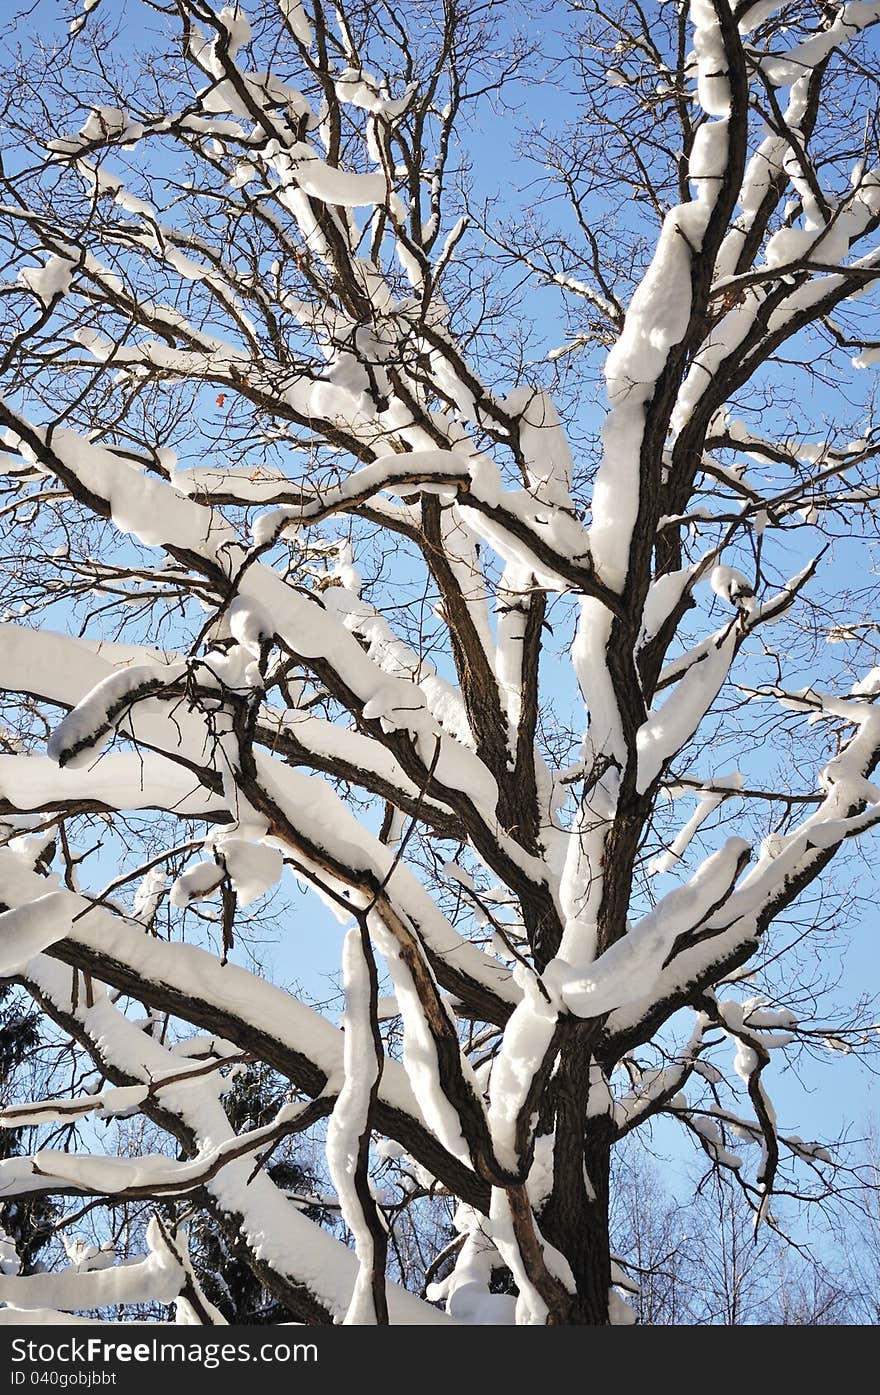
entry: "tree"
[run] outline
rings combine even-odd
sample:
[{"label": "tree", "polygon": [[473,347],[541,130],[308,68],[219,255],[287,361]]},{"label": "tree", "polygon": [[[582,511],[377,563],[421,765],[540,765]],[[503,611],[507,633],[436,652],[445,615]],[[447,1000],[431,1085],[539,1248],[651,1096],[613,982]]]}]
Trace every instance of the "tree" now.
[{"label": "tree", "polygon": [[862,1324],[878,1325],[880,1318],[880,1209],[878,1204],[880,1175],[880,1151],[876,1119],[872,1119],[870,1133],[862,1145],[856,1168],[856,1175],[859,1186],[856,1201],[858,1212],[854,1224],[839,1223],[837,1230],[838,1268],[841,1275],[840,1285],[846,1289],[853,1321]]},{"label": "tree", "polygon": [[[246,1247],[242,1256],[238,1235],[228,1234],[207,1211],[200,1209],[194,1213],[189,1229],[189,1245],[195,1271],[201,1290],[228,1322],[246,1325],[264,1325],[288,1321],[287,1309],[264,1286],[250,1267]],[[268,1126],[285,1102],[285,1083],[279,1084],[263,1066],[249,1066],[235,1081],[224,1102],[229,1121],[237,1132]],[[267,1177],[288,1196],[296,1196],[304,1206],[304,1214],[314,1222],[330,1223],[330,1218],[318,1201],[319,1179],[292,1156],[278,1156],[266,1166]]]},{"label": "tree", "polygon": [[[794,1243],[776,1229],[763,1228],[756,1236],[747,1198],[722,1172],[701,1181],[684,1203],[669,1194],[659,1170],[646,1156],[630,1157],[624,1149],[622,1168],[618,1159],[613,1191],[612,1241],[626,1260],[625,1274],[633,1291],[631,1299],[639,1323],[654,1325],[841,1325],[875,1320],[876,1314],[865,1314],[863,1295],[868,1292],[864,1261],[855,1264],[826,1238],[824,1243]],[[863,1201],[869,1206],[876,1196],[875,1186],[865,1178]],[[851,1215],[842,1216],[847,1234],[854,1232]]]},{"label": "tree", "polygon": [[[32,1272],[49,1237],[58,1210],[51,1197],[36,1195],[5,1204],[0,1241],[0,1262],[3,1272],[22,1273]],[[12,1078],[39,1040],[39,1012],[22,1010],[19,996],[7,985],[0,987],[0,1081],[5,1082]],[[10,1159],[25,1150],[25,1134],[23,1130],[12,1129],[0,1133],[0,1159]],[[5,1106],[9,1103],[4,1098],[1,1103]]]},{"label": "tree", "polygon": [[[743,1194],[757,1226],[779,1227],[787,1196],[824,1203],[846,1184],[846,1159],[778,1123],[768,1084],[772,1060],[870,1050],[876,1038],[867,1001],[834,1007],[859,896],[831,874],[880,818],[880,676],[872,572],[880,447],[870,372],[880,341],[868,317],[880,264],[876,4],[708,0],[654,7],[591,0],[545,14],[569,36],[528,43],[509,4],[411,0],[390,4],[281,0],[215,9],[204,0],[140,0],[141,52],[111,6],[91,0],[51,52],[13,22],[2,211],[7,594],[0,672],[7,730],[0,785],[14,835],[0,851],[0,967],[101,1071],[92,1092],[8,1109],[7,1125],[141,1111],[173,1144],[141,1159],[47,1149],[0,1164],[5,1194],[153,1203],[143,1263],[0,1279],[10,1305],[84,1311],[112,1302],[174,1302],[187,1319],[221,1320],[195,1280],[184,1221],[204,1208],[281,1309],[302,1322],[629,1322],[627,1254],[612,1259],[608,1218],[614,1150],[635,1130],[670,1122]],[[247,918],[286,870],[288,936],[325,905],[343,922],[344,1029],[259,968]],[[295,1134],[320,1143],[347,1233],[316,1224],[261,1164]],[[477,124],[484,112],[521,127],[525,194],[491,198],[495,173]],[[237,1122],[224,1104],[240,1067],[256,1061],[288,1081],[270,1121]],[[408,1257],[387,1258],[408,1213],[419,1236],[438,1236],[421,1298]]]}]

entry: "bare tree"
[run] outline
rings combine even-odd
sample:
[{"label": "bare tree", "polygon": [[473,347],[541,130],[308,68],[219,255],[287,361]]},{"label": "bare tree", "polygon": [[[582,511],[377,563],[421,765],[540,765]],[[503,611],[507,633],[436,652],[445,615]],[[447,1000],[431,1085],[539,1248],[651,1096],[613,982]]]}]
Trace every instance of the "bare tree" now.
[{"label": "bare tree", "polygon": [[[618,1278],[631,1289],[630,1300],[640,1325],[680,1325],[692,1322],[692,1307],[701,1284],[694,1281],[694,1227],[687,1209],[676,1200],[665,1185],[660,1167],[638,1146],[618,1151],[613,1161],[610,1209],[610,1230]],[[716,1238],[711,1230],[707,1239],[711,1242]]]},{"label": "bare tree", "polygon": [[852,1200],[852,1213],[836,1216],[832,1234],[835,1242],[833,1272],[835,1279],[846,1294],[848,1321],[864,1325],[880,1325],[880,1184],[880,1155],[876,1118],[871,1117],[870,1132],[858,1149],[855,1173],[857,1184]]},{"label": "bare tree", "polygon": [[[860,905],[834,885],[832,863],[880,820],[880,665],[872,567],[880,444],[868,368],[880,355],[869,307],[880,267],[876,4],[707,0],[661,6],[573,4],[564,62],[519,35],[511,5],[435,0],[343,4],[274,0],[216,10],[205,0],[140,0],[137,43],[103,0],[90,1],[49,49],[30,10],[11,21],[2,203],[5,620],[0,629],[5,754],[0,755],[0,973],[23,988],[100,1076],[63,1097],[27,1100],[4,1112],[7,1127],[142,1113],[170,1143],[139,1158],[48,1148],[0,1163],[2,1194],[153,1206],[142,1262],[0,1277],[0,1297],[15,1309],[82,1312],[112,1304],[174,1303],[180,1320],[223,1321],[200,1285],[186,1243],[186,1218],[206,1210],[276,1304],[301,1322],[631,1322],[626,1254],[611,1258],[612,1155],[624,1138],[662,1116],[684,1130],[750,1207],[753,1226],[777,1227],[782,1197],[823,1204],[848,1182],[845,1156],[786,1130],[768,1091],[773,1060],[870,1050],[877,1038],[867,1000],[835,1008],[845,947],[834,926]],[[259,971],[248,917],[287,869],[343,922],[344,1027]],[[494,199],[474,122],[545,113],[560,115],[523,136],[524,197]],[[266,1164],[297,1133],[324,1149],[327,1196],[290,1196]],[[227,1105],[237,1072],[257,1062],[290,1084],[271,1120],[242,1122]],[[411,1256],[433,1228],[438,1246],[417,1282]],[[294,946],[310,913],[292,899],[284,932]],[[337,1208],[345,1229],[309,1218],[316,1203]]]}]

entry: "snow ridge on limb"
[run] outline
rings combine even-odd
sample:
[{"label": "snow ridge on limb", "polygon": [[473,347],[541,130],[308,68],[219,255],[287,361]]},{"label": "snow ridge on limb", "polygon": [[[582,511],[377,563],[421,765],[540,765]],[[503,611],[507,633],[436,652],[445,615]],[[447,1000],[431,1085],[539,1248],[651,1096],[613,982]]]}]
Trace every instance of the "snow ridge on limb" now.
[{"label": "snow ridge on limb", "polygon": [[120,717],[133,705],[144,698],[165,692],[182,679],[187,669],[184,662],[163,666],[132,666],[109,675],[92,690],[55,729],[47,744],[47,755],[62,767],[77,768],[91,766],[105,743],[113,733]]},{"label": "snow ridge on limb", "polygon": [[721,903],[727,904],[734,883],[750,855],[750,845],[742,838],[730,838],[720,850],[705,861],[688,883],[668,893],[653,910],[595,960],[588,970],[559,959],[548,965],[544,978],[551,990],[557,992],[570,1010],[583,1017],[599,1017],[634,1000],[642,1000],[651,993],[679,939],[695,931]]},{"label": "snow ridge on limb", "polygon": [[343,968],[345,991],[343,1082],[328,1124],[327,1159],[343,1214],[354,1235],[359,1272],[344,1322],[348,1325],[387,1323],[387,1303],[384,1284],[386,1238],[384,1228],[369,1190],[369,1116],[382,1069],[383,1045],[374,1024],[376,1007],[376,976],[365,922],[347,932],[343,953]]},{"label": "snow ridge on limb", "polygon": [[[56,947],[58,956],[130,993],[140,984],[171,1011],[187,1014],[189,1020],[208,1029],[222,1023],[222,1032],[245,1049],[255,1048],[308,1095],[317,1095],[341,1076],[343,1044],[339,1031],[327,1019],[285,991],[230,963],[222,967],[213,955],[192,945],[169,944],[144,935],[142,926],[86,899],[58,891],[39,898],[47,882],[7,850],[0,850],[0,900],[38,907],[27,919],[39,929],[22,947],[23,954],[40,938]],[[419,1105],[399,1062],[385,1061],[376,1110],[381,1124],[399,1134],[414,1154],[442,1175],[448,1159],[427,1133]],[[19,970],[21,955],[17,949],[14,973]],[[453,1164],[459,1187],[464,1178]],[[482,1194],[471,1173],[476,1195]]]},{"label": "snow ridge on limb", "polygon": [[[344,1317],[355,1282],[357,1262],[348,1250],[293,1208],[262,1170],[254,1174],[250,1158],[233,1159],[205,1184],[221,1215],[230,1217],[234,1230],[256,1256],[262,1275],[282,1288],[292,1308],[309,1321],[323,1322]],[[178,1074],[179,1058],[129,1021],[97,986],[93,1006],[71,1003],[69,973],[52,962],[36,958],[28,967],[28,981],[51,1010],[72,1021],[110,1070],[132,1082],[149,1084],[153,1073]],[[162,1093],[163,1112],[178,1120],[198,1152],[235,1140],[212,1077],[204,1076],[198,1090],[190,1083],[169,1084]],[[389,1303],[393,1321],[443,1321],[445,1316],[389,1284]],[[137,1168],[137,1159],[131,1160],[131,1171]]]},{"label": "snow ridge on limb", "polygon": [[[868,778],[880,758],[880,732],[877,709],[863,702],[846,703],[848,717],[858,728],[842,752],[821,774],[824,791],[815,810],[786,834],[765,838],[759,856],[729,896],[704,920],[703,925],[682,936],[675,952],[658,976],[651,999],[645,996],[615,1010],[607,1020],[608,1033],[623,1038],[649,1030],[648,1023],[661,1004],[667,1012],[671,1003],[685,1001],[695,984],[725,975],[747,961],[768,923],[823,869],[848,836],[856,836],[879,820],[877,791]],[[839,700],[828,699],[836,708]]]},{"label": "snow ridge on limb", "polygon": [[153,1217],[147,1228],[148,1256],[140,1261],[131,1261],[90,1272],[78,1272],[72,1268],[61,1272],[10,1277],[0,1275],[0,1298],[21,1309],[48,1308],[70,1311],[104,1307],[109,1305],[148,1302],[170,1303],[176,1300],[184,1279],[184,1269],[162,1236],[157,1219]]},{"label": "snow ridge on limb", "polygon": [[0,913],[0,977],[13,977],[36,954],[40,953],[65,936],[70,931],[75,900],[67,890],[56,890],[37,897],[33,902]]},{"label": "snow ridge on limb", "polygon": [[[710,287],[705,265],[713,260],[735,198],[746,154],[748,85],[742,45],[726,0],[694,0],[689,10],[694,33],[697,99],[706,118],[697,131],[688,161],[688,177],[698,196],[674,205],[663,220],[652,259],[633,293],[619,336],[607,356],[604,370],[609,409],[602,428],[602,458],[593,487],[590,547],[598,575],[639,614],[619,618],[593,598],[583,600],[571,658],[590,719],[583,754],[596,773],[591,809],[582,806],[563,881],[563,899],[567,920],[559,953],[570,960],[585,961],[625,930],[625,897],[606,883],[606,850],[621,796],[626,800],[638,785],[637,733],[645,726],[643,679],[634,661],[651,581],[651,551],[660,515],[660,489],[666,470],[665,450],[676,384],[683,371],[690,342],[699,334]],[[625,857],[634,858],[637,841],[629,836]]]}]

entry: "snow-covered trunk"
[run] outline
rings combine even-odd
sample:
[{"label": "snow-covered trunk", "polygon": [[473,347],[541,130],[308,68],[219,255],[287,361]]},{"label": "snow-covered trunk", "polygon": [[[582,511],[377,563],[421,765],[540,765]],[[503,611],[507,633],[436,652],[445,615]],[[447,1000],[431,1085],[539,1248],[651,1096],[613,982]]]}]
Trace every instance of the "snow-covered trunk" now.
[{"label": "snow-covered trunk", "polygon": [[384,1054],[376,1013],[378,981],[365,915],[347,934],[343,954],[343,966],[346,1000],[344,1023],[344,1082],[328,1125],[327,1157],[343,1215],[352,1233],[360,1268],[352,1299],[344,1320],[347,1325],[388,1324],[388,1310],[384,1279],[387,1255],[387,1236],[373,1196],[369,1176],[371,1133],[368,1116],[375,1103]]}]

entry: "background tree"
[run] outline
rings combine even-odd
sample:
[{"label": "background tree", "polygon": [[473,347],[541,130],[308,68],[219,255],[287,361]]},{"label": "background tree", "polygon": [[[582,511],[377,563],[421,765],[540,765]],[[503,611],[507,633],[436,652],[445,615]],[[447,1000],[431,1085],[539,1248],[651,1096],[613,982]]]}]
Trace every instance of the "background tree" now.
[{"label": "background tree", "polygon": [[[40,1252],[46,1247],[58,1209],[51,1196],[39,1195],[6,1202],[3,1212],[0,1265],[6,1273],[33,1273]],[[0,1082],[8,1082],[20,1070],[39,1041],[40,1014],[22,1004],[22,996],[7,985],[0,989]],[[13,1129],[0,1132],[0,1159],[11,1159],[26,1150],[28,1133],[24,1130]],[[1,1097],[4,1108],[10,1101]]]},{"label": "background tree", "polygon": [[[204,1207],[280,1309],[305,1322],[631,1322],[626,1254],[611,1259],[612,1155],[634,1130],[669,1119],[739,1191],[756,1226],[779,1227],[787,1199],[824,1203],[849,1185],[846,1158],[783,1127],[768,1094],[773,1058],[872,1049],[877,1034],[865,1000],[838,1012],[826,994],[841,956],[831,862],[880,819],[880,672],[871,570],[879,447],[868,368],[880,352],[869,306],[880,267],[875,5],[693,0],[689,6],[579,5],[544,17],[571,27],[567,57],[518,36],[510,5],[259,3],[216,10],[204,0],[143,0],[126,20],[97,0],[51,51],[13,26],[2,210],[7,593],[0,673],[7,726],[0,789],[12,832],[0,854],[0,968],[100,1070],[95,1088],[8,1108],[8,1127],[142,1114],[172,1145],[135,1157],[47,1148],[1,1163],[3,1193],[151,1204],[143,1262],[0,1278],[0,1296],[13,1306],[83,1312],[114,1304],[174,1303],[180,1320],[223,1320],[197,1281],[183,1218]],[[248,917],[287,868],[343,921],[344,1029],[258,970]],[[519,215],[512,195],[489,207],[463,144],[486,103],[550,102],[535,78],[547,59],[566,93],[563,135],[526,137],[543,182]],[[294,1134],[319,1142],[347,1236],[315,1223],[264,1163]],[[440,1222],[425,1297],[392,1240],[437,1197],[456,1200],[453,1237]],[[257,1061],[289,1083],[271,1119],[236,1116],[235,1072]]]},{"label": "background tree", "polygon": [[810,1241],[788,1239],[780,1227],[762,1228],[756,1236],[747,1198],[722,1172],[694,1180],[697,1186],[687,1187],[687,1168],[674,1169],[675,1193],[664,1183],[664,1169],[639,1148],[635,1157],[625,1148],[615,1168],[611,1225],[612,1243],[625,1260],[626,1274],[634,1290],[631,1299],[639,1323],[651,1325],[832,1325],[876,1322],[876,1314],[867,1310],[866,1297],[872,1290],[872,1276],[864,1252],[871,1249],[868,1237],[855,1220],[856,1207],[869,1211],[876,1202],[875,1183],[866,1178],[863,1190],[857,1186],[832,1217],[862,1253],[858,1260],[835,1240],[833,1222],[821,1238],[811,1229]]},{"label": "background tree", "polygon": [[[250,1266],[246,1249],[242,1255],[237,1236],[224,1230],[204,1207],[195,1208],[189,1227],[188,1242],[196,1277],[204,1294],[230,1324],[265,1325],[288,1321],[288,1310],[262,1284]],[[250,1067],[236,1078],[224,1102],[230,1122],[237,1133],[268,1126],[285,1101],[285,1087],[263,1066]],[[336,1217],[321,1204],[320,1178],[288,1149],[285,1157],[282,1151],[265,1164],[267,1176],[311,1221],[332,1226]]]}]

